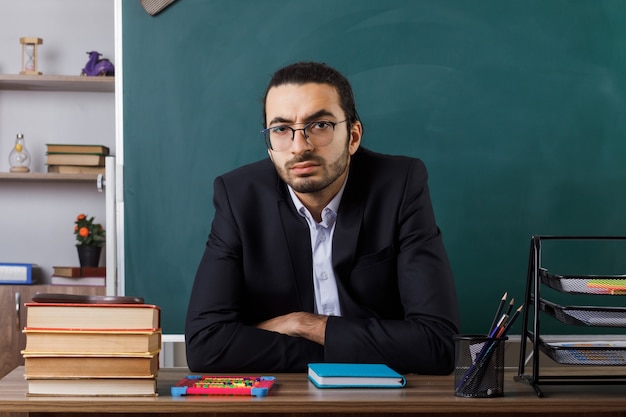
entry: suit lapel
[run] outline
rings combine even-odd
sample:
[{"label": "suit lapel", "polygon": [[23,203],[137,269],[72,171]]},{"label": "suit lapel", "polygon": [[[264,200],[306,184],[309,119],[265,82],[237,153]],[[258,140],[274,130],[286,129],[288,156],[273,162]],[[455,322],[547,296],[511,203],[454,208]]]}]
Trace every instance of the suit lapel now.
[{"label": "suit lapel", "polygon": [[333,240],[333,264],[337,278],[341,281],[344,281],[351,269],[357,249],[358,239],[363,218],[363,213],[366,195],[361,188],[358,180],[359,174],[354,172],[352,168],[339,207]]},{"label": "suit lapel", "polygon": [[296,287],[302,311],[309,312],[314,312],[314,291],[312,277],[312,252],[310,240],[309,228],[306,222],[296,211],[286,190],[286,185],[279,181],[279,194],[283,198],[278,200],[278,211],[286,240],[289,253],[289,260],[293,272],[294,284]]}]

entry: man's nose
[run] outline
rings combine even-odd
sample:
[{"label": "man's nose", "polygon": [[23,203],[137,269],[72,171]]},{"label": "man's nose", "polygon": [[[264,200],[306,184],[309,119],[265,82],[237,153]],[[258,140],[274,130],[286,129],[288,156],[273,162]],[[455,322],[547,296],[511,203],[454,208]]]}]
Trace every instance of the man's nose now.
[{"label": "man's nose", "polygon": [[304,129],[294,129],[294,135],[291,149],[292,153],[301,153],[307,151],[314,149],[310,142],[306,138]]}]

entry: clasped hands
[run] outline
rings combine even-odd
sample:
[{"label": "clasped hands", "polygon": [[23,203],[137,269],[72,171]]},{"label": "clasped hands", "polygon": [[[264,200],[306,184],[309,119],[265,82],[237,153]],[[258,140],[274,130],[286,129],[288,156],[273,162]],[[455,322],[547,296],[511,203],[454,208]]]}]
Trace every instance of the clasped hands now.
[{"label": "clasped hands", "polygon": [[295,337],[301,337],[324,346],[325,338],[325,329],[328,316],[321,315],[303,312],[294,312],[284,315],[275,317],[271,319],[261,322],[256,325],[257,328],[275,332]]}]

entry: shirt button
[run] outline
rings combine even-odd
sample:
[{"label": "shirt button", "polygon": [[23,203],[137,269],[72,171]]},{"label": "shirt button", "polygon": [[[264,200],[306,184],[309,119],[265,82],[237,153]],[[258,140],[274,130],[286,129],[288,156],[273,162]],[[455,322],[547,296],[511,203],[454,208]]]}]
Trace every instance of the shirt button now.
[{"label": "shirt button", "polygon": [[323,242],[326,240],[326,236],[323,234],[321,234],[319,238],[320,241]]},{"label": "shirt button", "polygon": [[328,276],[326,272],[322,272],[320,275],[320,277],[323,281],[324,280],[328,279]]}]

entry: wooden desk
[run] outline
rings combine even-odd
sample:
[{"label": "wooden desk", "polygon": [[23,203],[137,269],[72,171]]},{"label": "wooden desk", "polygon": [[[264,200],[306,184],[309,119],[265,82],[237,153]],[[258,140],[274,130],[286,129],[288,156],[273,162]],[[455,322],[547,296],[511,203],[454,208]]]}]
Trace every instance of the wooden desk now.
[{"label": "wooden desk", "polygon": [[171,397],[169,393],[171,385],[187,374],[186,370],[165,369],[160,371],[158,382],[159,397],[26,397],[26,383],[23,377],[23,368],[19,367],[0,381],[0,412],[28,413],[32,416],[76,416],[81,413],[97,416],[127,415],[132,413],[136,416],[153,414],[194,416],[245,415],[295,415],[299,416],[328,415],[354,416],[363,414],[376,415],[417,415],[494,417],[505,415],[522,416],[526,415],[541,416],[626,416],[626,389],[624,385],[597,386],[545,386],[545,398],[539,398],[528,384],[513,381],[513,371],[507,372],[504,397],[489,399],[458,398],[453,395],[453,376],[423,376],[411,375],[407,377],[407,386],[403,389],[377,389],[321,390],[314,387],[303,374],[276,374],[277,384],[269,397],[262,398],[248,397]]}]

